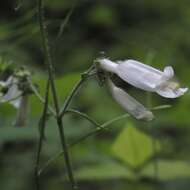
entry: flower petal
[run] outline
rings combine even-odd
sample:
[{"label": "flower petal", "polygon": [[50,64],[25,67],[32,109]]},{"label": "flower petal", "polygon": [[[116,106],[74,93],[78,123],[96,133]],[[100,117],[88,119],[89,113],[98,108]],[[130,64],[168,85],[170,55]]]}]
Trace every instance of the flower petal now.
[{"label": "flower petal", "polygon": [[148,91],[154,92],[156,87],[162,82],[163,82],[163,75],[164,73],[150,66],[143,64],[140,62],[133,60],[127,60],[125,61],[120,61],[118,62],[119,64],[116,71],[119,77],[120,77],[127,82],[132,85],[138,88]]},{"label": "flower petal", "polygon": [[164,68],[164,76],[169,79],[171,79],[174,75],[174,71],[172,67],[170,66],[168,66]]},{"label": "flower petal", "polygon": [[99,62],[101,68],[106,71],[114,73],[116,72],[117,64],[116,63],[109,60],[110,59],[102,58],[104,59],[100,59],[96,60]]},{"label": "flower petal", "polygon": [[158,87],[157,88],[156,92],[160,95],[166,98],[176,98],[183,95],[184,93],[188,91],[188,88],[179,88],[179,84],[175,81],[169,80],[165,82]]},{"label": "flower petal", "polygon": [[21,97],[20,97],[22,93],[21,92],[18,88],[19,87],[15,84],[13,84],[9,89],[7,93],[2,97],[1,102],[5,102],[10,101],[11,104],[16,108],[18,108],[20,105]]},{"label": "flower petal", "polygon": [[18,98],[9,102],[17,109],[21,108],[20,107],[22,98],[20,98],[22,97]]},{"label": "flower petal", "polygon": [[165,67],[163,72],[148,65],[142,63],[138,61],[132,60],[118,61],[117,64],[109,60],[104,58],[99,60],[101,68],[109,72],[112,72],[116,74],[122,79],[128,83],[136,87],[146,91],[155,92],[164,97],[169,98],[175,98],[180,96],[184,94],[187,90],[187,88],[179,88],[179,84],[171,80],[174,76],[174,71],[172,67],[170,66]]},{"label": "flower petal", "polygon": [[110,89],[114,99],[130,114],[136,118],[136,119],[148,121],[152,120],[154,117],[151,111],[150,111],[146,108],[140,103],[124,91],[121,89],[117,87],[109,80],[108,82],[109,84]]}]

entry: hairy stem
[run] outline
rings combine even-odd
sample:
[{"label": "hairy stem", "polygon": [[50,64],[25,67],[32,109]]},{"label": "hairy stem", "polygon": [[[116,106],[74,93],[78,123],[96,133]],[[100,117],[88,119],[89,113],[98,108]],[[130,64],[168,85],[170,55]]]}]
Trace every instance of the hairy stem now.
[{"label": "hairy stem", "polygon": [[59,130],[60,137],[63,151],[64,151],[64,156],[68,174],[68,176],[72,185],[72,188],[75,189],[76,187],[76,182],[74,178],[71,164],[67,147],[66,142],[66,140],[64,132],[63,124],[62,120],[59,116],[59,112],[60,112],[58,99],[56,90],[55,85],[53,72],[53,68],[52,59],[51,59],[49,43],[48,38],[48,34],[46,28],[44,13],[44,9],[42,0],[38,0],[38,1],[39,21],[41,34],[42,36],[42,40],[43,48],[45,56],[48,72],[49,77],[50,81],[51,90],[52,92],[53,98],[56,114],[57,123]]},{"label": "hairy stem", "polygon": [[[31,80],[28,80],[28,81],[33,92],[42,104],[46,103],[45,102],[45,100],[44,99],[38,91],[34,84],[33,84]],[[56,113],[54,109],[53,110],[53,106],[52,108],[49,104],[48,107],[48,109],[51,114],[55,117],[56,117]]]},{"label": "hairy stem", "polygon": [[63,118],[65,114],[67,109],[73,98],[80,88],[84,83],[85,82],[87,81],[90,76],[91,78],[91,75],[90,74],[93,69],[93,64],[86,72],[81,75],[81,78],[75,85],[66,99],[62,108],[59,114],[59,117],[62,118]]},{"label": "hairy stem", "polygon": [[75,0],[75,1],[72,5],[72,6],[67,14],[65,18],[60,26],[60,28],[57,36],[56,41],[60,38],[64,30],[64,29],[68,22],[73,13],[77,3],[77,0]]},{"label": "hairy stem", "polygon": [[[89,121],[91,123],[96,127],[98,127],[102,126],[93,119],[85,113],[79,111],[74,109],[67,109],[65,112],[65,114],[74,114],[80,116],[80,117],[85,119]],[[45,102],[44,98],[42,97],[36,88],[32,83],[30,80],[30,85],[34,93],[41,103],[44,104]],[[48,106],[48,110],[52,116],[56,117],[56,114],[53,108],[49,105]]]},{"label": "hairy stem", "polygon": [[65,111],[65,115],[66,114],[70,113],[75,114],[87,120],[91,123],[96,127],[101,127],[101,125],[89,116],[85,113],[81,112],[77,110],[71,109],[69,109]]},{"label": "hairy stem", "polygon": [[80,82],[79,80],[78,82],[73,88],[71,92],[65,101],[65,102],[62,109],[61,110],[59,116],[61,118],[63,118],[66,111],[66,110],[71,102],[72,99],[82,85],[85,81],[85,79],[81,78]]},{"label": "hairy stem", "polygon": [[50,83],[49,83],[50,81],[48,80],[46,88],[45,98],[44,107],[43,111],[42,116],[40,119],[39,124],[40,135],[38,145],[37,155],[36,159],[35,170],[36,188],[38,190],[39,190],[39,177],[38,173],[40,160],[40,155],[41,153],[43,140],[44,136],[44,132],[46,123],[46,119],[48,110],[49,94],[49,89]]},{"label": "hairy stem", "polygon": [[[89,137],[94,135],[102,131],[102,130],[106,130],[111,124],[120,120],[125,119],[130,116],[128,114],[124,114],[124,115],[117,117],[107,122],[106,122],[95,129],[84,135],[79,138],[70,144],[69,143],[68,148],[72,147],[77,144],[78,144],[83,141]],[[39,171],[39,175],[40,175],[52,164],[62,155],[65,153],[62,151],[58,153],[48,161],[46,163]]]},{"label": "hairy stem", "polygon": [[[69,148],[81,142],[91,136],[95,135],[97,133],[102,131],[103,130],[109,129],[108,128],[111,124],[120,120],[125,119],[128,117],[130,117],[129,114],[125,114],[121,116],[120,116],[106,122],[90,132],[83,136],[78,139],[72,143],[68,145],[68,149]],[[55,155],[55,156],[48,160],[44,166],[39,170],[39,175],[40,175],[52,164],[61,156],[65,153],[62,151],[61,151]],[[152,108],[151,110],[160,110],[170,108],[170,106],[168,105],[163,105],[161,106]]]}]

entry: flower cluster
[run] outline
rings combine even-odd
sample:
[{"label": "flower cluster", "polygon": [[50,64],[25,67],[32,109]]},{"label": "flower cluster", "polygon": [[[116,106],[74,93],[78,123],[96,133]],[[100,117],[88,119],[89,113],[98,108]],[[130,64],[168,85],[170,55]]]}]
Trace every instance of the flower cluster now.
[{"label": "flower cluster", "polygon": [[5,80],[1,80],[0,83],[0,103],[8,102],[14,106],[15,108],[19,108],[21,104],[22,99],[26,94],[30,93],[29,90],[28,83],[26,79],[30,76],[30,73],[27,71],[23,69],[19,69],[21,70],[16,71]]},{"label": "flower cluster", "polygon": [[[101,58],[103,59],[98,59],[98,61],[100,68],[107,72],[114,73],[123,80],[137,88],[147,91],[151,92],[155,92],[160,95],[166,98],[176,98],[182,95],[187,92],[188,88],[180,88],[179,84],[174,78],[174,69],[170,66],[165,67],[163,72],[150,66],[134,60],[130,60],[120,61],[114,62],[105,58]],[[152,120],[154,117],[151,111],[146,108],[122,89],[118,87],[108,78],[107,81],[114,99],[129,113],[137,119],[140,119],[148,121]]]},{"label": "flower cluster", "polygon": [[14,106],[15,108],[19,108],[20,106],[20,105],[22,94],[21,90],[19,90],[18,85],[18,81],[15,77],[11,76],[5,81],[0,81],[1,91],[0,97],[1,97],[0,101],[1,103],[8,102]]}]

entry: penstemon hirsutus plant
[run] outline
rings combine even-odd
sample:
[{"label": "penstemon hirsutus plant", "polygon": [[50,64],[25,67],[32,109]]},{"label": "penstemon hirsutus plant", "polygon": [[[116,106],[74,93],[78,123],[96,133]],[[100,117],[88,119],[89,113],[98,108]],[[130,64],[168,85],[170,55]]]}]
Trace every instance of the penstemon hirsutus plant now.
[{"label": "penstemon hirsutus plant", "polygon": [[[130,116],[130,115],[139,120],[150,121],[154,119],[154,116],[152,110],[168,108],[167,105],[155,107],[148,109],[128,94],[123,88],[116,85],[113,76],[116,75],[126,82],[134,86],[147,91],[156,92],[162,96],[168,98],[176,98],[184,94],[187,90],[187,88],[180,88],[178,82],[173,79],[174,75],[173,69],[170,67],[166,67],[163,72],[152,67],[134,60],[129,60],[113,62],[106,58],[98,58],[87,71],[81,74],[81,78],[73,88],[57,114],[56,109],[49,104],[49,92],[52,79],[48,78],[44,97],[38,92],[37,85],[33,84],[30,72],[23,68],[17,69],[12,69],[11,74],[6,75],[6,70],[0,74],[5,75],[0,82],[1,90],[1,102],[8,102],[18,109],[17,126],[22,126],[25,124],[26,104],[26,98],[28,99],[30,95],[34,94],[44,106],[41,118],[39,124],[39,130],[40,134],[38,148],[35,171],[37,189],[39,189],[39,177],[44,171],[51,164],[60,156],[65,154],[65,148],[67,152],[69,148],[92,135],[106,129],[114,122]],[[129,113],[113,119],[103,124],[100,124],[86,114],[82,113],[77,110],[69,109],[69,106],[75,95],[83,84],[92,78],[95,79],[103,87],[108,87],[113,98]],[[64,115],[69,113],[76,114],[91,122],[95,127],[95,129],[76,140],[70,144],[66,144],[63,146],[63,150],[48,161],[41,167],[39,166],[42,147],[47,119],[51,115],[56,119],[58,126],[61,119],[61,126],[63,130],[63,121]],[[76,184],[72,170],[69,156],[67,158],[66,165],[69,173],[69,178],[73,188],[76,188]],[[62,142],[63,139],[63,131],[59,134]],[[66,143],[65,141],[61,143]],[[68,161],[70,165],[68,166]]]},{"label": "penstemon hirsutus plant", "polygon": [[[122,87],[118,87],[114,80],[114,75],[116,75],[122,80],[130,84],[139,89],[151,92],[155,92],[160,95],[166,98],[176,98],[184,94],[187,90],[187,88],[180,88],[178,82],[173,79],[174,75],[173,67],[166,67],[163,72],[140,62],[133,60],[118,61],[114,62],[105,57],[94,60],[92,66],[85,72],[81,76],[81,78],[73,88],[61,107],[59,102],[54,79],[53,64],[51,56],[46,23],[45,21],[44,14],[43,4],[42,0],[38,0],[38,5],[39,21],[44,55],[48,76],[45,94],[44,98],[38,91],[35,84],[33,84],[30,73],[24,69],[15,70],[8,76],[2,79],[0,83],[1,89],[1,102],[9,102],[18,109],[18,114],[16,122],[16,126],[25,125],[25,119],[24,114],[26,114],[27,104],[27,100],[30,94],[35,94],[43,104],[43,108],[39,123],[39,131],[40,131],[36,161],[35,170],[36,188],[40,190],[39,178],[43,171],[60,156],[63,154],[69,179],[74,190],[78,187],[74,176],[69,153],[69,148],[92,135],[103,130],[104,130],[114,122],[127,117],[132,116],[139,120],[150,121],[154,119],[153,110],[166,108],[168,106],[162,106],[155,108],[149,109],[145,107],[135,99],[128,94]],[[77,110],[69,109],[69,106],[74,97],[82,85],[91,78],[95,78],[99,83],[103,87],[107,86],[113,98],[129,113],[113,119],[103,124],[100,124],[86,114],[82,113]],[[60,136],[60,139],[62,147],[62,151],[49,160],[44,166],[40,167],[40,156],[44,139],[45,129],[48,116],[52,115],[56,120]],[[76,114],[91,122],[96,128],[70,144],[67,143],[64,131],[63,117],[69,113]],[[54,105],[50,107],[49,100],[49,93],[51,89]]]}]

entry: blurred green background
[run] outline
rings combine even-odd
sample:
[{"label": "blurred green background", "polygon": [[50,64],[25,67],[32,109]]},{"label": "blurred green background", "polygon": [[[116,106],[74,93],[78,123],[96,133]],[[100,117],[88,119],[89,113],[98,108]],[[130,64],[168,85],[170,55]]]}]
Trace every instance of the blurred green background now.
[{"label": "blurred green background", "polygon": [[[135,0],[131,1],[123,0],[78,0],[73,13],[62,34],[59,29],[63,26],[65,17],[76,1],[56,0],[45,0],[45,12],[51,46],[53,61],[55,65],[56,81],[60,102],[63,102],[75,83],[80,79],[80,74],[88,68],[96,58],[104,52],[106,56],[114,60],[135,59],[146,63],[150,62],[154,67],[162,69],[167,65],[172,65],[181,84],[188,87],[190,79],[190,40],[189,36],[190,26],[190,0],[170,1]],[[189,127],[190,121],[189,113],[190,105],[190,94],[186,93],[183,97],[173,100],[164,99],[152,93],[152,107],[164,104],[171,104],[172,108],[156,111],[155,113],[156,119],[150,123],[140,122],[130,118],[114,123],[109,130],[89,138],[71,149],[71,156],[74,170],[80,189],[117,190],[126,190],[161,189],[165,190],[190,189],[190,131]],[[15,121],[16,111],[10,104],[0,104],[0,190],[26,190],[34,189],[34,167],[37,148],[38,130],[38,123],[43,107],[35,96],[31,96],[28,114],[28,125],[24,128],[16,128],[11,125]],[[46,75],[39,29],[36,2],[28,0],[8,0],[1,3],[0,10],[0,62],[11,62],[17,66],[25,65],[33,74],[33,80],[38,84],[40,93],[44,95]],[[71,107],[87,113],[101,123],[125,113],[113,100],[106,88],[100,87],[95,79],[85,83],[73,102]],[[66,175],[63,157],[61,157],[43,173],[40,179],[41,189],[50,190],[70,189]],[[67,115],[64,120],[64,124],[68,141],[69,143],[92,130],[92,124],[73,115]],[[52,156],[61,150],[58,131],[54,120],[50,119],[46,131],[47,138],[44,144],[41,160],[42,165]],[[127,90],[145,105],[147,104],[147,94],[128,85]]]}]

